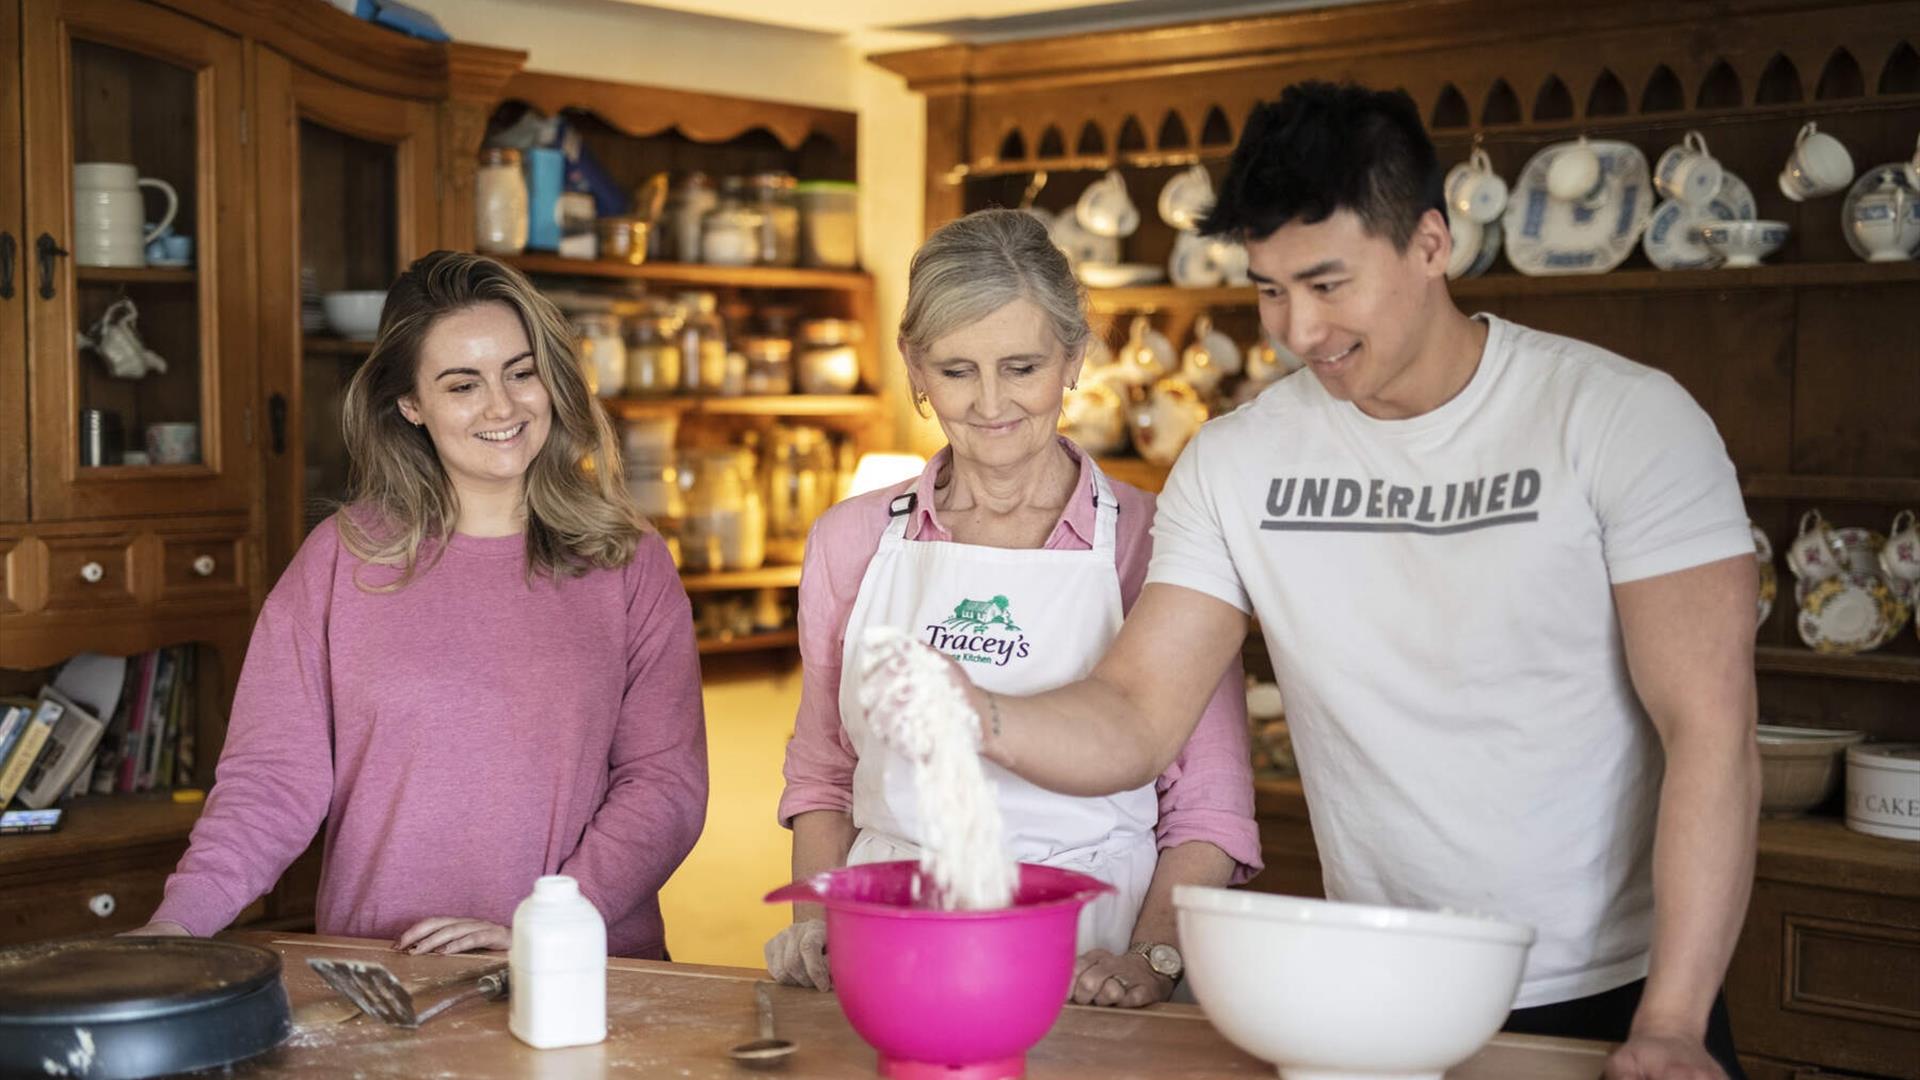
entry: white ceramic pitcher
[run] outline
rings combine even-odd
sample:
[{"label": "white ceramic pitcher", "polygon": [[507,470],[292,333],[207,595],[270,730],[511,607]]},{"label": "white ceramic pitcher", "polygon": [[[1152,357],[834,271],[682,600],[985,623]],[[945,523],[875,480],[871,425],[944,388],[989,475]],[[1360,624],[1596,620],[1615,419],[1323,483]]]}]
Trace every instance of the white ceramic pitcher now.
[{"label": "white ceramic pitcher", "polygon": [[[77,265],[99,267],[145,267],[145,244],[169,228],[178,210],[178,196],[166,181],[139,177],[136,167],[130,164],[91,162],[74,165],[75,217],[74,258]],[[155,187],[166,197],[167,207],[157,226],[146,230],[142,187]]]}]

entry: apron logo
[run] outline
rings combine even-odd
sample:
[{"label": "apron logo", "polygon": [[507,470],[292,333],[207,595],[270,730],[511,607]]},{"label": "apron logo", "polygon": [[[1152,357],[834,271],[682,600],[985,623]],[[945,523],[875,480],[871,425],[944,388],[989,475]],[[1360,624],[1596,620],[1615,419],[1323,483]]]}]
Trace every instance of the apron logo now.
[{"label": "apron logo", "polygon": [[[997,595],[988,600],[963,599],[944,622],[927,624],[927,644],[961,662],[1001,667],[1017,658],[1026,658],[1030,653],[1030,645],[1011,616],[1008,597]],[[1021,635],[1015,638],[995,636],[995,630]]]}]

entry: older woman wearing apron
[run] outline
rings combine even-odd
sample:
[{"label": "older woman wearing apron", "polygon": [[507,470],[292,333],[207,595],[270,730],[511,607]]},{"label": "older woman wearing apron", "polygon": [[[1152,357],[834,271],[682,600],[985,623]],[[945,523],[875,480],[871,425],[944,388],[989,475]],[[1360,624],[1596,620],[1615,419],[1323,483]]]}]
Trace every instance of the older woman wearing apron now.
[{"label": "older woman wearing apron", "polygon": [[[1081,679],[1104,653],[1141,586],[1151,546],[1152,495],[1107,479],[1089,457],[1055,433],[1062,391],[1076,379],[1089,332],[1077,283],[1037,217],[1014,211],[983,211],[944,226],[915,256],[900,337],[918,409],[928,402],[950,441],[916,481],[849,500],[825,514],[810,537],[801,587],[802,703],[787,758],[780,819],[794,830],[793,871],[799,877],[843,864],[917,858],[925,824],[917,816],[915,767],[874,738],[858,700],[854,649],[869,626],[899,627],[954,658],[977,684],[996,693],[1031,694]],[[1012,858],[1089,873],[1116,889],[1082,913],[1075,1001],[1136,1007],[1167,998],[1181,969],[1170,897],[1175,883],[1219,885],[1248,878],[1260,867],[1238,666],[1227,673],[1181,758],[1153,784],[1104,798],[1051,794],[989,763]],[[768,970],[784,982],[828,988],[824,923],[812,905],[796,905],[795,922],[767,944]]]}]

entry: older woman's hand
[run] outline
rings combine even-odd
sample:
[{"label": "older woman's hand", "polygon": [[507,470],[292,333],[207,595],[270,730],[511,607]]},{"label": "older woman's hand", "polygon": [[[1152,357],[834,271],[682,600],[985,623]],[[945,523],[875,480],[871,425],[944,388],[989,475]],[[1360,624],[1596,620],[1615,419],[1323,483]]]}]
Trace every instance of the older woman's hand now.
[{"label": "older woman's hand", "polygon": [[1137,1008],[1167,1000],[1173,992],[1174,981],[1153,971],[1144,957],[1132,952],[1117,956],[1104,949],[1091,949],[1079,958],[1072,987],[1072,1000],[1075,1004]]},{"label": "older woman's hand", "polygon": [[393,945],[394,950],[417,954],[437,952],[451,954],[479,949],[506,950],[511,946],[510,928],[481,919],[454,917],[435,917],[419,921],[400,935]]}]

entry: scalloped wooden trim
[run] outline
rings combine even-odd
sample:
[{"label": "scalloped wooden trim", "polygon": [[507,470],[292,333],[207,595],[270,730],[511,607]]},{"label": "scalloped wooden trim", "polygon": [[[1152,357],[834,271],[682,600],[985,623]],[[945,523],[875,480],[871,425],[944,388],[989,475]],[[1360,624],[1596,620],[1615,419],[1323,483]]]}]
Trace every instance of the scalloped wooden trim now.
[{"label": "scalloped wooden trim", "polygon": [[526,71],[521,71],[508,81],[500,95],[501,99],[523,101],[552,115],[569,108],[590,112],[611,126],[630,136],[647,137],[675,130],[698,142],[727,142],[756,129],[766,129],[789,150],[796,151],[812,136],[822,136],[844,152],[852,153],[856,148],[857,114],[850,112],[763,100]]}]

